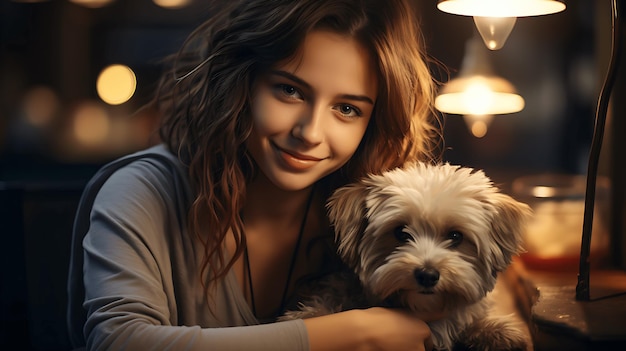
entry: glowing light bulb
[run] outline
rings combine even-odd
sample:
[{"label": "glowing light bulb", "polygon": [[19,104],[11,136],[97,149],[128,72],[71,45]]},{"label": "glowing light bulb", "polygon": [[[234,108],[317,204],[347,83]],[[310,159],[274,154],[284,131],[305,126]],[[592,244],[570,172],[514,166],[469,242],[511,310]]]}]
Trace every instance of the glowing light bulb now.
[{"label": "glowing light bulb", "polygon": [[474,136],[478,138],[481,138],[485,136],[488,128],[486,123],[483,121],[477,121],[473,123],[471,127],[471,131]]},{"label": "glowing light bulb", "polygon": [[483,138],[487,134],[488,128],[493,119],[494,115],[464,115],[463,118],[469,130],[475,138]]},{"label": "glowing light bulb", "polygon": [[476,26],[486,46],[491,50],[497,50],[503,47],[511,32],[516,22],[517,18],[515,17],[488,17],[474,16],[473,18]]}]

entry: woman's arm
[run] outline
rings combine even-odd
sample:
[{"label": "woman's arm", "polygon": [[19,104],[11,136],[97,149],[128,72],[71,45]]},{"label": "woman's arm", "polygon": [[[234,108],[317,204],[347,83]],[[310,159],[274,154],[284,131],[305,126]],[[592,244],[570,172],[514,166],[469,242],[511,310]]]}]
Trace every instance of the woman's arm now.
[{"label": "woman's arm", "polygon": [[184,214],[184,196],[180,196],[180,188],[173,179],[171,165],[150,159],[137,161],[123,167],[112,174],[97,191],[94,203],[89,212],[89,229],[83,241],[85,298],[83,306],[87,311],[87,318],[83,329],[88,350],[165,350],[307,350],[308,344],[306,328],[301,320],[265,325],[244,326],[255,322],[247,319],[235,303],[237,299],[222,299],[228,292],[227,285],[221,285],[225,292],[213,299],[218,317],[213,317],[206,304],[199,269],[203,251],[199,242],[184,231],[184,221],[179,220]]},{"label": "woman's arm", "polygon": [[404,311],[377,307],[361,310],[352,310],[330,315],[308,319],[304,320],[309,334],[310,351],[356,350],[361,351],[377,350],[402,351],[419,351],[432,349],[432,342],[430,338],[430,330],[425,322],[416,317]]}]

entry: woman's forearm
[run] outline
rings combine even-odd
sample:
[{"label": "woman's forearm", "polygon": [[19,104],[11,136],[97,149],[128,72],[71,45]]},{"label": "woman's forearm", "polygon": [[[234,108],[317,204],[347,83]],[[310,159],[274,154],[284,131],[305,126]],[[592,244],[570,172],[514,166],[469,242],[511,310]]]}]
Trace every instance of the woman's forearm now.
[{"label": "woman's forearm", "polygon": [[370,308],[363,310],[352,310],[315,318],[305,319],[305,323],[309,336],[310,351],[354,350],[358,351],[381,350],[399,351],[408,350],[431,350],[430,331],[426,323],[404,311],[381,308]]}]

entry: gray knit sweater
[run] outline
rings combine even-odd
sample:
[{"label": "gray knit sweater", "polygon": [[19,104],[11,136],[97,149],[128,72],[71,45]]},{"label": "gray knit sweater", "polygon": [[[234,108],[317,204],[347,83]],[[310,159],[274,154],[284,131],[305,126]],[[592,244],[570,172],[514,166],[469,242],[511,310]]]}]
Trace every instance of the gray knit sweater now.
[{"label": "gray knit sweater", "polygon": [[209,310],[199,278],[203,249],[186,231],[186,214],[193,195],[186,171],[176,158],[162,144],[149,149],[124,157],[105,166],[95,175],[85,189],[76,215],[69,275],[69,298],[68,319],[70,336],[75,347],[85,346],[90,350],[287,350],[291,351],[308,350],[308,336],[302,320],[260,325],[245,300],[232,271],[221,281],[215,284],[212,297],[215,308]]}]

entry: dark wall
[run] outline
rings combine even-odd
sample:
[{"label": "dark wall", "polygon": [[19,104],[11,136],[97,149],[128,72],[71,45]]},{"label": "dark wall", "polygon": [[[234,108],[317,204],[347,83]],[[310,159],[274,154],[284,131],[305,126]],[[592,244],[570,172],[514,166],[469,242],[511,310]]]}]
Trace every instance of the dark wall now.
[{"label": "dark wall", "polygon": [[67,304],[67,276],[69,264],[69,246],[74,213],[83,187],[83,183],[58,183],[0,182],[0,223],[2,223],[2,243],[0,251],[2,262],[0,293],[1,314],[0,349],[39,350],[70,350],[65,319]]}]

